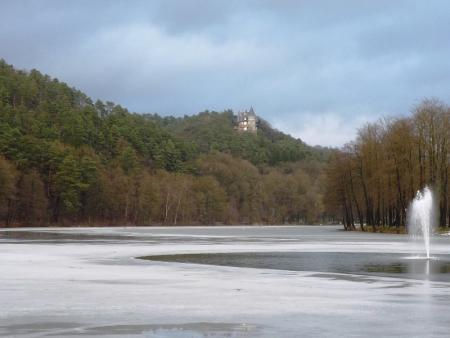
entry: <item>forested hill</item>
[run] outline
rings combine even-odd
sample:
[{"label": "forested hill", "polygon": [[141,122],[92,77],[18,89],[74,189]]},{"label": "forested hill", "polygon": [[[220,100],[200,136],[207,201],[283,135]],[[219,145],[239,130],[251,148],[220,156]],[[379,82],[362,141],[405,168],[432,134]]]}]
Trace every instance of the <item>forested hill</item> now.
[{"label": "forested hill", "polygon": [[205,112],[191,117],[177,118],[134,114],[119,105],[109,102],[93,101],[83,93],[36,70],[28,71],[17,70],[1,59],[0,66],[0,225],[142,224],[286,223],[318,221],[322,215],[322,173],[328,150],[310,147],[302,142],[273,129],[261,119],[257,135],[239,133],[233,129],[233,114],[230,110],[221,113]]},{"label": "forested hill", "polygon": [[311,160],[326,161],[330,152],[328,148],[312,147],[299,140],[274,129],[262,118],[258,117],[258,131],[256,135],[249,133],[237,133],[234,128],[235,124],[233,111],[228,110],[220,113],[206,111],[193,116],[185,116],[181,118],[169,117],[162,117],[158,115],[145,115],[147,119],[156,123],[179,138],[194,145],[196,150],[200,153],[207,153],[213,151],[225,152],[241,158],[246,159],[256,165],[266,164],[271,165],[276,165],[283,162],[292,162],[306,159]]}]

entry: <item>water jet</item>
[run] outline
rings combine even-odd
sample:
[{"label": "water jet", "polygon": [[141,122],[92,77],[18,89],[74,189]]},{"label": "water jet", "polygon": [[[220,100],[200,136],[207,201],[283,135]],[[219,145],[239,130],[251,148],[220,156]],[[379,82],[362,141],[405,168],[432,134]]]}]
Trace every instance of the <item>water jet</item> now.
[{"label": "water jet", "polygon": [[414,237],[422,237],[426,254],[426,259],[430,260],[430,240],[431,230],[434,224],[435,214],[435,208],[432,191],[429,187],[425,187],[423,190],[419,190],[410,205],[408,212],[408,232]]}]

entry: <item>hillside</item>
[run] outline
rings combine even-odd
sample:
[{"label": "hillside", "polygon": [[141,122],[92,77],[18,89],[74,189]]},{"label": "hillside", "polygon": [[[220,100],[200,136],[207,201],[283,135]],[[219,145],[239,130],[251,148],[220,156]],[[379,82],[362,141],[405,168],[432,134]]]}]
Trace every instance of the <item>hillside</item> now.
[{"label": "hillside", "polygon": [[230,110],[219,113],[206,111],[193,116],[185,116],[180,118],[168,117],[162,117],[158,115],[145,115],[147,119],[156,123],[179,138],[194,145],[197,153],[207,153],[213,151],[225,152],[241,158],[246,159],[256,165],[276,165],[285,162],[291,162],[303,160],[317,160],[323,162],[328,158],[330,150],[326,148],[312,147],[301,141],[272,128],[268,122],[259,117],[257,134],[247,133],[237,133],[234,127],[234,113]]},{"label": "hillside", "polygon": [[321,218],[322,169],[328,155],[327,149],[314,148],[271,128],[265,121],[261,121],[258,133],[254,135],[236,132],[233,128],[233,114],[230,110],[221,113],[207,112],[182,118],[164,117],[149,114],[139,115],[111,102],[93,101],[85,94],[36,70],[20,71],[0,60],[0,219],[2,225],[93,224],[186,224],[315,222]]}]

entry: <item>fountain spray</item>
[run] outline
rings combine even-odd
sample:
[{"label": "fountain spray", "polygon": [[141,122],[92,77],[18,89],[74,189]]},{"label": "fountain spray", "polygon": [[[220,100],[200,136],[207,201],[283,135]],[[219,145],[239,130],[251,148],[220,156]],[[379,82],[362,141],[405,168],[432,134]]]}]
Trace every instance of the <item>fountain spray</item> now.
[{"label": "fountain spray", "polygon": [[416,196],[413,201],[412,201],[408,210],[408,232],[414,236],[421,236],[423,239],[427,259],[430,259],[430,238],[431,230],[434,224],[435,214],[435,206],[433,198],[433,193],[429,187],[426,187],[422,190],[417,192]]}]

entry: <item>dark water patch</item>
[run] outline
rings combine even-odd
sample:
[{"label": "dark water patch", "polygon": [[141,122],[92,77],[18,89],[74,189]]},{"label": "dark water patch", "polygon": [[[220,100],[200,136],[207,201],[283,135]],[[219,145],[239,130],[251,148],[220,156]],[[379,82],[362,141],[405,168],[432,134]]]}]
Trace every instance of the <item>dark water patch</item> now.
[{"label": "dark water patch", "polygon": [[68,336],[113,336],[152,334],[158,337],[246,337],[250,334],[255,336],[261,327],[252,324],[242,323],[201,322],[174,324],[138,324],[95,326],[89,326],[84,324],[69,322],[44,322],[4,325],[0,325],[0,335],[8,337],[35,334],[42,334],[46,336],[53,336],[57,337]]},{"label": "dark water patch", "polygon": [[238,238],[233,236],[227,237],[203,236],[201,237],[168,235],[142,234],[136,233],[135,235],[121,234],[120,233],[114,234],[90,233],[82,232],[61,232],[57,230],[53,231],[23,230],[7,230],[5,231],[0,231],[0,241],[4,241],[10,244],[20,244],[28,242],[33,242],[33,244],[61,244],[76,243],[93,244],[102,243],[117,244],[129,242],[135,244],[183,244],[202,245],[248,243],[265,243],[269,242],[296,243],[306,239],[291,239],[272,237],[259,237],[255,238],[247,237]]},{"label": "dark water patch", "polygon": [[369,277],[370,276],[355,275],[347,274],[325,273],[316,273],[308,276],[313,277],[315,277],[324,278],[332,280],[339,280],[357,282],[369,283],[369,284],[373,283],[378,282],[378,279]]},{"label": "dark water patch", "polygon": [[113,336],[152,334],[158,337],[247,337],[249,334],[257,336],[257,332],[261,329],[261,326],[245,323],[200,322],[173,324],[132,324],[97,326],[90,326],[85,324],[70,322],[56,322],[44,321],[40,322],[18,324],[0,325],[0,335],[7,337],[35,334],[42,334],[46,336],[54,336],[58,337],[67,336]]},{"label": "dark water patch", "polygon": [[410,287],[415,285],[415,283],[405,282],[397,282],[397,283],[385,286],[382,286],[378,288],[380,289],[400,289]]},{"label": "dark water patch", "polygon": [[[134,335],[151,334],[157,337],[246,337],[249,333],[256,334],[259,327],[255,325],[242,323],[224,323],[202,322],[196,323],[168,324],[147,324],[125,325],[114,325],[91,327],[86,327],[79,329],[65,331],[63,335],[78,336],[109,336],[116,335],[120,336],[127,335]],[[48,336],[60,336],[62,333],[55,333],[53,334],[48,334]]]},{"label": "dark water patch", "polygon": [[0,238],[9,239],[21,240],[44,241],[64,241],[68,240],[75,241],[102,240],[108,240],[106,241],[129,239],[129,240],[138,239],[139,237],[132,236],[108,235],[97,234],[79,233],[53,232],[41,231],[0,231]]},{"label": "dark water patch", "polygon": [[33,334],[57,330],[65,330],[79,327],[82,324],[70,322],[38,322],[36,323],[16,324],[4,325],[0,325],[0,334],[7,337],[19,335],[24,335]]},{"label": "dark water patch", "polygon": [[[405,254],[381,253],[350,253],[328,252],[257,252],[247,253],[223,253],[167,255],[140,257],[142,259],[157,261],[202,264],[237,267],[298,271],[309,271],[329,273],[395,277],[446,282],[450,282],[450,255],[440,255],[431,260],[421,259],[413,259]],[[366,282],[370,282],[369,278]]]}]

